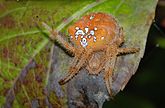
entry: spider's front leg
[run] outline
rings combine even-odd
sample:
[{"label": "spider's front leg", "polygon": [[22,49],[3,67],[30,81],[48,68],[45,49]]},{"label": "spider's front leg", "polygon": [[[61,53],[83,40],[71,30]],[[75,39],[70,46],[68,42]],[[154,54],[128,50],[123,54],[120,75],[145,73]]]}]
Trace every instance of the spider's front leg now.
[{"label": "spider's front leg", "polygon": [[62,85],[66,83],[78,73],[80,69],[84,64],[89,57],[91,53],[90,51],[85,52],[87,51],[83,52],[84,50],[83,51],[82,49],[81,54],[78,50],[79,54],[78,55],[76,54],[74,59],[73,60],[72,64],[70,65],[72,65],[69,70],[69,74],[59,81],[60,85]]},{"label": "spider's front leg", "polygon": [[[141,49],[137,48],[118,48],[117,52],[119,53],[116,55],[126,54],[135,53],[139,51]],[[117,46],[121,46],[121,45],[124,41],[123,27],[122,29],[122,26],[119,30],[119,37],[116,42]]]},{"label": "spider's front leg", "polygon": [[50,36],[49,37],[52,41],[56,41],[55,40],[59,42],[60,44],[61,45],[66,49],[73,55],[75,55],[75,48],[68,42],[63,39],[57,30],[54,30],[49,26],[45,23],[43,22],[42,24],[45,28],[48,32],[49,30]]}]

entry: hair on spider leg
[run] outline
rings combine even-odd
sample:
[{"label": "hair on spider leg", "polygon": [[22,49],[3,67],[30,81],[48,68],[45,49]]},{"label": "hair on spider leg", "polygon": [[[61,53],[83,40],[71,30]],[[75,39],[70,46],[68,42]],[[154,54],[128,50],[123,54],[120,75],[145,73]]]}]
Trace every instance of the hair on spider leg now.
[{"label": "hair on spider leg", "polygon": [[70,37],[66,35],[66,33],[61,31],[59,32],[58,32],[61,37],[66,41],[71,42],[70,39]]}]

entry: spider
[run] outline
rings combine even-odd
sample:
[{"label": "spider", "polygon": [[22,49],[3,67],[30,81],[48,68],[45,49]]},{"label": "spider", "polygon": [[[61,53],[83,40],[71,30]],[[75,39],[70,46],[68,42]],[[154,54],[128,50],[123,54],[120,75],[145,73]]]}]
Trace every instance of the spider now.
[{"label": "spider", "polygon": [[67,50],[71,53],[74,57],[68,72],[68,73],[69,74],[59,81],[59,84],[62,85],[66,83],[75,76],[79,72],[81,68],[86,68],[90,74],[94,75],[98,75],[103,69],[104,71],[104,78],[107,89],[107,90],[112,97],[112,92],[111,88],[112,84],[112,79],[111,79],[115,65],[116,60],[118,56],[125,54],[135,53],[139,51],[139,48],[125,48],[121,47],[124,42],[123,28],[119,26],[118,22],[116,20],[112,15],[100,12],[96,12],[98,13],[91,13],[87,15],[84,16],[68,28],[68,33],[69,33],[72,44],[66,41],[61,37],[60,33],[56,30],[51,29],[46,23],[43,23],[43,26],[49,31],[50,37],[52,40],[56,40],[57,41]]}]

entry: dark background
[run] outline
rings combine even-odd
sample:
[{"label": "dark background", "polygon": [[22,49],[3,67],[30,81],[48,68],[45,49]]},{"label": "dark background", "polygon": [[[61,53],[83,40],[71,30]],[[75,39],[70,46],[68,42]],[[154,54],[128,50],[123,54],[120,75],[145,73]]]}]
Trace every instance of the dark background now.
[{"label": "dark background", "polygon": [[147,42],[146,48],[144,56],[141,61],[138,69],[136,73],[131,79],[123,91],[118,94],[114,99],[109,102],[104,103],[104,108],[165,108],[165,0],[160,0],[157,6],[156,11],[156,15],[152,25],[149,32]]}]

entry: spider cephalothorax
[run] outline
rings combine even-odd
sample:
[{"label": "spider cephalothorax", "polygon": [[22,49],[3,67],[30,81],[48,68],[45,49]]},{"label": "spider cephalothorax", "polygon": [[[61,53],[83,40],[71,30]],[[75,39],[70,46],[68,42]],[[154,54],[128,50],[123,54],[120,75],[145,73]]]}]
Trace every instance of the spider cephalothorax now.
[{"label": "spider cephalothorax", "polygon": [[124,42],[123,29],[119,27],[119,25],[113,16],[110,15],[105,13],[92,13],[90,14],[85,16],[71,26],[69,27],[68,32],[70,36],[71,41],[73,44],[73,46],[69,43],[62,39],[58,32],[55,30],[50,29],[44,22],[43,25],[49,30],[51,35],[50,37],[51,39],[55,39],[61,43],[61,45],[74,55],[74,58],[69,69],[68,75],[66,77],[59,81],[60,84],[64,84],[77,74],[82,67],[86,68],[90,74],[94,74],[98,75],[101,70],[104,70],[104,77],[108,92],[112,95],[111,86],[112,80],[109,79],[111,79],[116,60],[117,56],[124,54],[133,53],[134,53],[140,50],[137,48],[122,48],[120,47],[123,42]]}]

